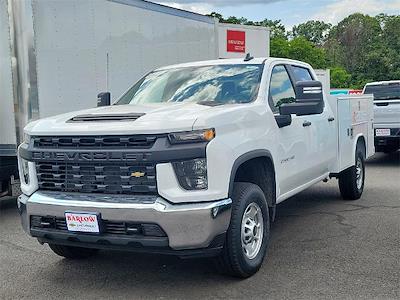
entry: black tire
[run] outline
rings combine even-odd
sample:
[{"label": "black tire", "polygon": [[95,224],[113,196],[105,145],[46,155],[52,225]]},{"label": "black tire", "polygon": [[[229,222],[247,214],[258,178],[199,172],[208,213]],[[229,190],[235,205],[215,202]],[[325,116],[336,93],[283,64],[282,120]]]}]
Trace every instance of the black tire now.
[{"label": "black tire", "polygon": [[98,252],[98,249],[86,248],[69,246],[54,244],[49,244],[50,249],[56,254],[63,257],[70,259],[82,259],[90,257],[94,255]]},{"label": "black tire", "polygon": [[[355,165],[341,172],[339,176],[339,187],[342,198],[346,200],[356,200],[360,198],[362,194],[364,188],[365,176],[365,159],[364,152],[362,147],[357,146],[355,157]],[[357,164],[360,169],[362,173],[360,177],[362,181],[360,186],[358,183],[357,168]]]},{"label": "black tire", "polygon": [[[231,220],[223,250],[220,256],[216,258],[216,264],[218,268],[222,273],[241,278],[248,278],[259,270],[263,262],[269,244],[270,226],[270,220],[267,202],[263,192],[259,186],[251,183],[243,183],[239,182],[234,184],[232,198],[233,202],[232,205]],[[251,203],[256,203],[261,210],[263,222],[263,234],[261,239],[261,245],[255,257],[251,259],[247,257],[242,247],[242,219],[245,211]]]}]

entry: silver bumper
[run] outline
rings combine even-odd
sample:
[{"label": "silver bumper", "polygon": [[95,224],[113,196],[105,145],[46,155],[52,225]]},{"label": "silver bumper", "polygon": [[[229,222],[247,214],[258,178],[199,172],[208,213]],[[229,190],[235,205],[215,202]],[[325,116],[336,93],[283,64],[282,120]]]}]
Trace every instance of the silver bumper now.
[{"label": "silver bumper", "polygon": [[204,203],[172,204],[160,197],[153,196],[108,195],[92,194],[48,192],[39,191],[28,197],[23,195],[18,198],[24,230],[30,233],[30,215],[64,217],[65,211],[91,212],[100,213],[102,219],[115,221],[153,223],[158,224],[167,234],[170,248],[174,250],[207,248],[215,237],[226,232],[229,226],[232,200],[227,199]]}]

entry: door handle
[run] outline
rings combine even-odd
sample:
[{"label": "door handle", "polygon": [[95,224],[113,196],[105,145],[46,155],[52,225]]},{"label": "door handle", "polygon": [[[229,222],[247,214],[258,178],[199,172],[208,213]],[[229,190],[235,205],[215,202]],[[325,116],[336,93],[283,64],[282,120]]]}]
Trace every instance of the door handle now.
[{"label": "door handle", "polygon": [[335,118],[333,117],[329,117],[328,120],[328,122],[331,122],[335,120]]},{"label": "door handle", "polygon": [[303,127],[306,127],[311,125],[312,123],[309,121],[304,121],[303,123]]}]

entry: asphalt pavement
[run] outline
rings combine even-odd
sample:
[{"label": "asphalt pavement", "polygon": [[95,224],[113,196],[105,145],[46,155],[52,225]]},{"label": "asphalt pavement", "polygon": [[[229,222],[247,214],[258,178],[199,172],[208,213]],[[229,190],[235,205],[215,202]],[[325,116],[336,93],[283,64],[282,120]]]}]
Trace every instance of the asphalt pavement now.
[{"label": "asphalt pavement", "polygon": [[276,299],[400,299],[400,151],[391,155],[377,154],[367,164],[366,186],[362,198],[356,201],[341,200],[336,180],[319,184],[278,205],[277,219],[272,228],[272,236],[267,258],[259,272],[249,279],[241,280],[219,275],[208,259],[182,260],[174,257],[107,251],[100,252],[98,256],[82,261],[69,261],[55,255],[50,250],[25,234],[21,227],[14,200],[1,202],[0,215],[0,299],[75,299],[79,298],[90,299],[98,298],[131,299],[156,298],[169,299],[209,298]]}]

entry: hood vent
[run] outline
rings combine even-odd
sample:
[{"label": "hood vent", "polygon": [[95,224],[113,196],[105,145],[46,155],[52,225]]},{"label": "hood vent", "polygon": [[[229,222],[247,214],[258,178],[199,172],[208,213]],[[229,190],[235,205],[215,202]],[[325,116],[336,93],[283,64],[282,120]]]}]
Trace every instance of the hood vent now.
[{"label": "hood vent", "polygon": [[70,122],[87,122],[108,121],[133,121],[146,114],[142,113],[131,113],[127,114],[89,114],[79,115],[74,117],[67,121]]}]

